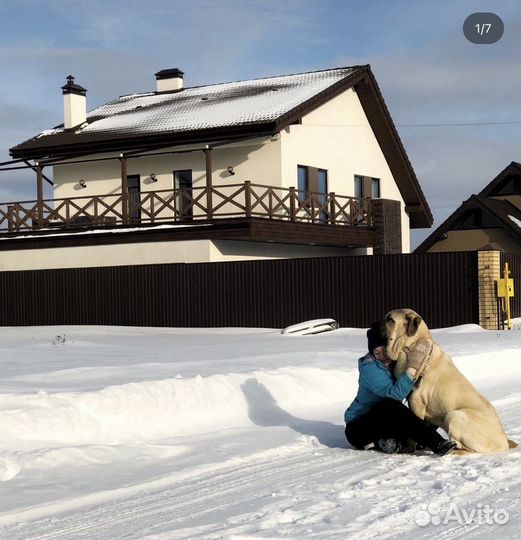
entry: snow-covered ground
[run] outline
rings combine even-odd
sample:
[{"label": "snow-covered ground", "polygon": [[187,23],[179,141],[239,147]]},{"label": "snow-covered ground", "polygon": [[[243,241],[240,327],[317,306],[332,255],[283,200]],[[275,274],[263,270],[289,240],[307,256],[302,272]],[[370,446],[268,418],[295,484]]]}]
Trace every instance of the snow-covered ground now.
[{"label": "snow-covered ground", "polygon": [[[317,336],[288,336],[271,329],[161,329],[118,327],[33,327],[0,329],[1,370],[0,389],[0,538],[8,540],[81,539],[99,540],[248,539],[256,538],[341,539],[520,538],[520,448],[500,454],[437,458],[428,452],[392,456],[349,449],[343,434],[343,412],[357,391],[357,358],[365,352],[365,329],[343,329]],[[454,359],[459,368],[496,407],[510,438],[521,442],[521,321],[517,321],[513,331],[485,331],[474,325],[434,330],[435,339]]]}]

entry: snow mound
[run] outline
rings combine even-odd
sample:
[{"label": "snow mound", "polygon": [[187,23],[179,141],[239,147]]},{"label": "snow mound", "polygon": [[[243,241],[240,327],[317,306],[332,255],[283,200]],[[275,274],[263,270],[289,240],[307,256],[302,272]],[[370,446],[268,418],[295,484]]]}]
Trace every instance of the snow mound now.
[{"label": "snow mound", "polygon": [[477,324],[463,324],[465,325],[460,325],[452,327],[444,328],[431,329],[431,332],[434,334],[440,333],[447,334],[468,333],[477,332],[477,333],[482,332],[488,332]]},{"label": "snow mound", "polygon": [[[297,412],[313,402],[315,406],[329,404],[335,399],[344,404],[346,393],[351,394],[356,390],[357,375],[355,370],[338,371],[315,368],[298,368],[285,367],[277,370],[238,374],[226,374],[204,377],[178,378],[118,385],[91,392],[68,392],[49,394],[41,392],[31,395],[13,395],[5,394],[0,396],[0,420],[2,431],[0,450],[11,452],[77,445],[113,445],[162,439],[174,436],[193,435],[252,424],[252,414],[257,422],[265,417],[273,420],[279,406]],[[9,476],[9,466],[5,464],[6,472],[1,474]]]}]

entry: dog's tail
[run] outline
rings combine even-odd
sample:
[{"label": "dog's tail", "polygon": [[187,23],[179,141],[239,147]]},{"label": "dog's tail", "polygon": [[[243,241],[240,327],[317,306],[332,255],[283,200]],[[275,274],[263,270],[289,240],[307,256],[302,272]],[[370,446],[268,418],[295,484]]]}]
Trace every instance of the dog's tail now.
[{"label": "dog's tail", "polygon": [[516,442],[509,439],[508,440],[509,449],[512,449],[518,447],[518,444]]}]

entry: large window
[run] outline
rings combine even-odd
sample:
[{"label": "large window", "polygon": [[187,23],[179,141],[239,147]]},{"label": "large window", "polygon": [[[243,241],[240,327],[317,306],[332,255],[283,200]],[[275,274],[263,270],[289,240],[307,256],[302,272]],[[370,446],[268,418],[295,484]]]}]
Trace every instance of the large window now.
[{"label": "large window", "polygon": [[[328,186],[328,171],[325,169],[302,165],[297,165],[297,187],[299,200],[302,204],[306,200],[305,208],[310,208],[314,207],[316,209],[320,206],[325,206],[327,200]],[[319,219],[323,221],[327,220],[327,213],[321,209]],[[310,193],[313,193],[313,201],[310,197]]]},{"label": "large window", "polygon": [[326,169],[303,165],[297,165],[297,189],[303,192],[328,193],[328,172]]}]

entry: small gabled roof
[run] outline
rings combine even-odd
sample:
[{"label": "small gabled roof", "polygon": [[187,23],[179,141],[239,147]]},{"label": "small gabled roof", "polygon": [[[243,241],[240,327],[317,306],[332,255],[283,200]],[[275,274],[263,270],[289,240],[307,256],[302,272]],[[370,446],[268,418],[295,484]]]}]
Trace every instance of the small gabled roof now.
[{"label": "small gabled roof", "polygon": [[350,88],[354,87],[370,124],[397,184],[410,216],[411,228],[430,227],[433,221],[431,212],[369,65],[360,65],[282,76],[195,87],[169,93],[153,92],[123,96],[88,113],[86,123],[76,128],[66,130],[62,125],[42,132],[10,149],[11,157],[27,159],[62,158],[74,155],[142,149],[154,146],[174,146],[179,144],[208,143],[258,135],[271,135],[298,121],[301,117]]},{"label": "small gabled roof", "polygon": [[473,195],[465,201],[428,237],[413,251],[416,253],[425,253],[437,242],[441,239],[442,235],[450,231],[459,219],[466,211],[474,209],[481,209],[497,219],[504,229],[521,240],[521,211],[513,204],[509,200],[496,199],[478,195]]},{"label": "small gabled roof", "polygon": [[481,196],[491,196],[491,194],[494,190],[507,176],[514,175],[521,175],[521,163],[513,161],[508,165],[478,194]]}]

